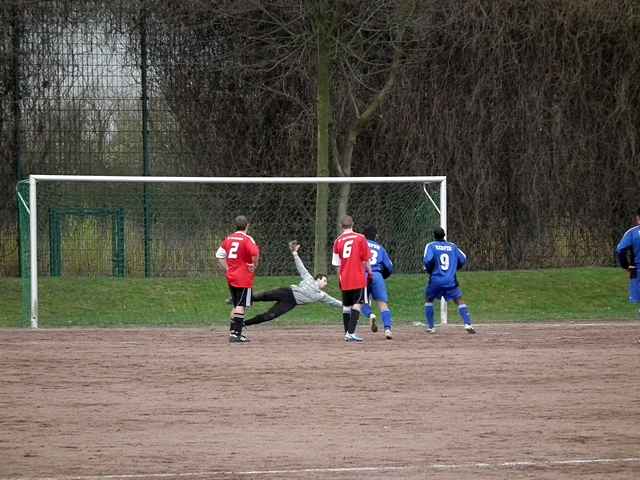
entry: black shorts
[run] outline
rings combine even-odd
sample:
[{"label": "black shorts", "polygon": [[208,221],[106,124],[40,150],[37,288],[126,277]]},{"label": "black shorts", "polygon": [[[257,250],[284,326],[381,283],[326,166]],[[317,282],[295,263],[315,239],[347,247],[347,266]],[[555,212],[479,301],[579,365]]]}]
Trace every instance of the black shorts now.
[{"label": "black shorts", "polygon": [[343,306],[348,307],[358,304],[366,303],[366,289],[357,289],[355,290],[350,290],[342,291],[342,300]]},{"label": "black shorts", "polygon": [[229,290],[231,294],[231,300],[234,307],[242,306],[243,307],[249,307],[251,304],[251,288],[241,287],[236,287],[229,285]]}]

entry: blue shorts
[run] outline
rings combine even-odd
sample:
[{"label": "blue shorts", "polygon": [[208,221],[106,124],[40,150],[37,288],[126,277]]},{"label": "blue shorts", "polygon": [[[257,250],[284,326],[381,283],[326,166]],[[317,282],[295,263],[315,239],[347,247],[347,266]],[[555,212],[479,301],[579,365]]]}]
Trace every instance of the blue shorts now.
[{"label": "blue shorts", "polygon": [[381,272],[373,272],[372,279],[367,288],[368,288],[369,297],[376,301],[380,301],[388,303],[388,296],[385,281],[382,276]]},{"label": "blue shorts", "polygon": [[640,303],[640,277],[629,279],[629,303]]},{"label": "blue shorts", "polygon": [[432,301],[436,299],[444,298],[447,302],[456,300],[462,297],[462,291],[457,287],[445,287],[434,285],[428,284],[425,290],[425,299],[428,301]]}]

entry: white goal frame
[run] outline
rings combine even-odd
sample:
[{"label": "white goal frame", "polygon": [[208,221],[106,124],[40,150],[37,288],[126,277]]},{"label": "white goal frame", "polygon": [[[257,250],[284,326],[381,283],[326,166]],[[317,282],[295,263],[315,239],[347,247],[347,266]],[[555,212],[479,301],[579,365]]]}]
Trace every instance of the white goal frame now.
[{"label": "white goal frame", "polygon": [[[386,177],[171,177],[149,176],[98,176],[76,175],[39,175],[35,174],[29,176],[29,195],[28,208],[30,227],[30,288],[31,328],[38,329],[38,310],[39,302],[38,293],[37,242],[37,182],[88,182],[111,183],[182,183],[205,184],[319,184],[338,184],[351,183],[355,184],[372,183],[418,183],[427,184],[438,183],[440,188],[440,205],[436,204],[424,186],[424,193],[440,215],[440,226],[447,232],[447,201],[446,176],[408,176]],[[442,324],[447,324],[447,302],[442,298],[441,303],[440,316]]]}]

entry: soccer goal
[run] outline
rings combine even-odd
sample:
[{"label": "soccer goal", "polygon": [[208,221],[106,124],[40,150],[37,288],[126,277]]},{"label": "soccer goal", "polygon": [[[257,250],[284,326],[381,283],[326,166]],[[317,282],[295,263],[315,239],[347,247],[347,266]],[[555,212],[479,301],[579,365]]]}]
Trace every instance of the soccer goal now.
[{"label": "soccer goal", "polygon": [[[23,309],[22,326],[43,327],[106,325],[200,325],[211,323],[212,309],[207,306],[223,301],[227,294],[222,273],[216,265],[215,252],[220,242],[232,229],[234,216],[246,214],[251,224],[249,232],[261,247],[262,253],[256,288],[273,277],[297,275],[287,247],[288,240],[296,238],[303,246],[302,258],[312,271],[335,274],[331,262],[331,247],[338,231],[338,218],[346,212],[354,217],[357,230],[371,223],[377,227],[378,237],[392,257],[397,275],[421,273],[424,244],[431,240],[433,227],[447,225],[446,176],[398,177],[175,177],[32,175],[17,187],[20,214],[22,297]],[[417,289],[415,301],[416,319],[421,318],[422,292]],[[442,304],[440,314],[443,324],[447,321],[446,304]]]}]

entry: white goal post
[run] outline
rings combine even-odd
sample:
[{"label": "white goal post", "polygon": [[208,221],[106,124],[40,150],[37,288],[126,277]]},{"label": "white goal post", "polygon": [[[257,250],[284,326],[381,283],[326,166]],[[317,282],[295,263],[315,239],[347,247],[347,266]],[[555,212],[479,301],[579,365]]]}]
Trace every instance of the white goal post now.
[{"label": "white goal post", "polygon": [[[29,233],[29,254],[30,306],[30,325],[34,329],[39,327],[38,260],[38,183],[70,183],[75,182],[113,184],[234,184],[285,184],[289,185],[300,184],[372,184],[422,184],[422,189],[426,197],[439,215],[439,223],[442,228],[447,229],[447,193],[445,176],[409,176],[387,177],[165,177],[143,176],[98,176],[76,175],[30,175],[28,181],[29,188],[28,201],[18,193],[19,200],[28,215]],[[438,185],[439,201],[435,201],[427,189],[427,185]],[[447,313],[446,302],[442,300],[440,312],[441,322],[447,324]]]}]

